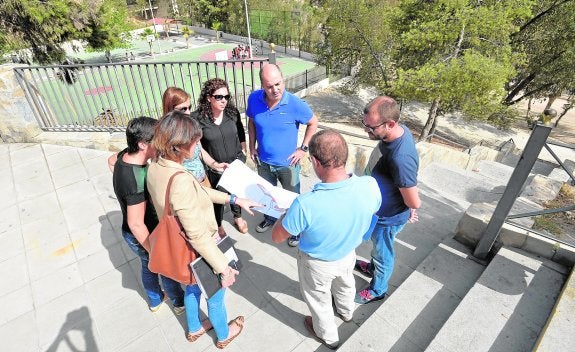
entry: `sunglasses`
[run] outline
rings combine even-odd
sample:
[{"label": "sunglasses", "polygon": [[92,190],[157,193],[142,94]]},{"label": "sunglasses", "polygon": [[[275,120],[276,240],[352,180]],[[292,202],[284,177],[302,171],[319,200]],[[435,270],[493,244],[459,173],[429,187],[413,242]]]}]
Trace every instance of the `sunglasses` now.
[{"label": "sunglasses", "polygon": [[210,95],[215,98],[215,100],[219,101],[225,98],[228,102],[231,96],[229,94],[227,95]]},{"label": "sunglasses", "polygon": [[184,106],[176,109],[179,111],[182,112],[190,111],[191,113],[191,105],[187,105],[189,106]]},{"label": "sunglasses", "polygon": [[376,129],[386,124],[389,121],[386,121],[380,124],[375,126],[371,126],[367,124],[362,120],[361,122],[363,126],[367,129],[372,133],[374,133]]}]

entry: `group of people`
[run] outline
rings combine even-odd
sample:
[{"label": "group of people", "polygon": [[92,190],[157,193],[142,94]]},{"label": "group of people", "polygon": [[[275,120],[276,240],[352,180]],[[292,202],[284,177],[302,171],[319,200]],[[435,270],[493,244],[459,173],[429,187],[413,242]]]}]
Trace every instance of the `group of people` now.
[{"label": "group of people", "polygon": [[239,44],[237,46],[232,49],[232,59],[234,60],[251,58],[251,46],[248,45],[244,47],[243,45]]},{"label": "group of people", "polygon": [[[142,266],[142,279],[151,311],[155,311],[169,298],[176,314],[186,313],[188,328],[185,336],[191,343],[211,329],[215,330],[218,348],[223,348],[242,332],[244,317],[240,316],[228,322],[224,300],[226,288],[233,284],[238,272],[228,265],[228,260],[218,248],[215,240],[226,234],[222,225],[223,205],[230,204],[236,228],[244,234],[249,229],[241,214],[242,209],[252,215],[257,203],[214,188],[226,167],[236,159],[247,161],[246,153],[255,162],[259,175],[274,185],[280,183],[284,189],[300,193],[300,161],[307,156],[320,181],[310,192],[298,196],[280,220],[266,215],[255,229],[260,234],[272,228],[272,241],[278,242],[288,241],[288,245],[299,248],[297,256],[299,280],[303,298],[310,310],[303,323],[313,336],[332,350],[340,345],[333,309],[344,322],[352,321],[355,303],[364,304],[385,298],[394,262],[393,240],[406,223],[417,220],[416,210],[421,204],[417,188],[418,157],[410,131],[399,122],[399,107],[392,98],[383,96],[373,100],[364,110],[362,122],[370,139],[381,140],[371,155],[364,177],[346,173],[348,147],[342,135],[332,130],[317,131],[318,119],[304,101],[285,90],[283,75],[276,64],[267,64],[260,71],[261,88],[248,97],[248,151],[245,133],[238,110],[231,104],[229,87],[223,79],[215,78],[205,82],[195,111],[191,111],[190,95],[176,87],[167,88],[162,99],[164,116],[157,120],[144,116],[130,120],[126,132],[128,148],[108,159],[113,172],[114,189],[123,213],[122,235],[132,250],[139,256]],[[178,282],[151,272],[148,268],[150,245],[148,237],[158,222],[158,215],[168,206],[178,218],[191,245],[221,277],[222,289],[207,300],[209,319],[202,321],[199,314],[200,290],[198,285],[186,285],[184,290]],[[370,262],[356,260],[355,249],[368,236],[374,244]],[[353,268],[372,278],[368,287],[356,292]],[[169,178],[180,170],[185,172],[174,178],[170,190],[169,204],[165,204],[165,194]],[[302,141],[298,144],[299,125],[306,125]],[[159,287],[161,279],[165,292]]]}]

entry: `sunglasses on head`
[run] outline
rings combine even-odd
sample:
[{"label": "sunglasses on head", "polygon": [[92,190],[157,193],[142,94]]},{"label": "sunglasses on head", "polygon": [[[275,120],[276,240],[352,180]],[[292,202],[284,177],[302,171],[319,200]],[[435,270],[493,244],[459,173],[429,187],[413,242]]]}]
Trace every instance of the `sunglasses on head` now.
[{"label": "sunglasses on head", "polygon": [[219,101],[225,98],[228,102],[231,96],[229,94],[227,95],[212,95],[214,94],[210,95],[215,98],[215,100]]}]

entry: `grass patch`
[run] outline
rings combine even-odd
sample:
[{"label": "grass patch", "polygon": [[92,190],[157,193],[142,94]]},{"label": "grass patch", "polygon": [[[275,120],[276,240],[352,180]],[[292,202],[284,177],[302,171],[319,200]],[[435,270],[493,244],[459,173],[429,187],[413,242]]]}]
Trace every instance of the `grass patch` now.
[{"label": "grass patch", "polygon": [[[568,211],[559,213],[542,215],[534,218],[534,223],[533,228],[539,230],[545,231],[563,240],[569,240],[573,241],[572,235],[575,234],[575,211]],[[545,203],[544,206],[547,209],[555,209],[569,206],[575,204],[575,187],[565,183],[556,198]]]}]

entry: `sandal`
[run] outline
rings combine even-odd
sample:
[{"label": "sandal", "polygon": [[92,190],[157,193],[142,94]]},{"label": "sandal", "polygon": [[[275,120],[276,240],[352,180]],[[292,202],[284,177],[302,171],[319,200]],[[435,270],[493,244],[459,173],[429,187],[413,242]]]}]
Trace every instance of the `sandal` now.
[{"label": "sandal", "polygon": [[235,219],[235,225],[239,232],[243,234],[247,233],[248,231],[248,225],[246,221],[240,217]]},{"label": "sandal", "polygon": [[[202,326],[199,331],[195,332],[196,333],[187,332],[186,337],[189,342],[194,342],[208,331],[212,330],[214,328],[213,327],[210,321],[206,320],[202,321]],[[208,327],[204,327],[204,322],[208,322],[206,323],[210,325]]]},{"label": "sandal", "polygon": [[216,342],[216,346],[217,348],[222,349],[224,348],[230,343],[242,332],[244,323],[244,316],[238,316],[227,325],[230,327],[234,324],[239,327],[239,328],[238,332],[234,335],[229,337],[225,340]]}]

